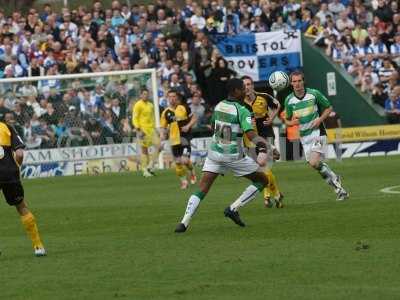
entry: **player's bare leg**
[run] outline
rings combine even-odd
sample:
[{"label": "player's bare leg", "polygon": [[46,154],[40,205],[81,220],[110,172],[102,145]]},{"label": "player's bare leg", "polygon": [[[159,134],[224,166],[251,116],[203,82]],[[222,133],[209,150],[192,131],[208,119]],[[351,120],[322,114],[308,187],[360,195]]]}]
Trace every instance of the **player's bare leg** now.
[{"label": "player's bare leg", "polygon": [[16,204],[16,209],[20,216],[22,224],[24,225],[26,231],[32,242],[34,250],[34,254],[37,256],[45,256],[46,252],[42,242],[41,241],[40,237],[35,218],[31,212],[29,210],[24,200],[22,202],[17,205]]},{"label": "player's bare leg", "polygon": [[195,213],[200,203],[204,198],[210,189],[215,180],[220,174],[204,171],[198,185],[199,186],[199,190],[192,194],[189,199],[187,205],[182,221],[176,226],[175,232],[180,233],[185,232],[188,226],[191,219]]},{"label": "player's bare leg", "polygon": [[267,186],[268,182],[267,176],[262,172],[255,172],[248,175],[243,176],[252,181],[252,184],[247,187],[244,192],[240,195],[238,199],[233,202],[230,206],[226,208],[224,212],[225,216],[230,218],[233,222],[242,227],[246,226],[241,220],[238,211],[239,209],[255,199],[258,193],[263,191],[263,189]]},{"label": "player's bare leg", "polygon": [[189,172],[187,175],[188,175],[188,179],[190,183],[192,185],[196,183],[197,179],[194,167],[193,166],[192,162],[189,156],[182,156],[182,161]]},{"label": "player's bare leg", "polygon": [[312,153],[311,151],[309,162],[310,166],[319,172],[321,176],[328,184],[334,188],[335,192],[337,195],[337,200],[340,201],[345,200],[349,196],[345,189],[342,186],[340,178],[335,172],[331,170],[329,166],[324,162],[322,160],[321,153],[313,151]]}]

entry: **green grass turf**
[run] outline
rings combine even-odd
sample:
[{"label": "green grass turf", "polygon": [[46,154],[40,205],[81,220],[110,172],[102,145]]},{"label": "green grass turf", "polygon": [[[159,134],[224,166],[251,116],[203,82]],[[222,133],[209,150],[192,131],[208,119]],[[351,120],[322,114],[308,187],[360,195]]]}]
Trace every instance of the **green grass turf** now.
[{"label": "green grass turf", "polygon": [[[344,184],[352,194],[348,202],[336,202],[334,194],[318,175],[303,163],[282,163],[275,165],[274,169],[286,199],[286,209],[264,209],[261,197],[241,210],[242,219],[249,225],[242,229],[223,217],[223,210],[248,185],[244,179],[234,179],[231,175],[219,178],[208,196],[203,202],[189,229],[185,234],[178,235],[172,232],[183,213],[190,190],[182,192],[178,189],[177,180],[171,171],[161,172],[157,178],[145,179],[136,174],[118,174],[93,177],[70,177],[24,181],[26,197],[36,217],[49,255],[43,258],[35,258],[14,210],[7,207],[4,201],[0,204],[0,285],[0,299],[206,299],[398,299],[400,294],[400,221],[400,194],[383,194],[379,189],[400,184],[399,175],[400,157],[362,158],[329,163],[343,176]],[[355,250],[359,241],[370,246],[365,250]]]}]

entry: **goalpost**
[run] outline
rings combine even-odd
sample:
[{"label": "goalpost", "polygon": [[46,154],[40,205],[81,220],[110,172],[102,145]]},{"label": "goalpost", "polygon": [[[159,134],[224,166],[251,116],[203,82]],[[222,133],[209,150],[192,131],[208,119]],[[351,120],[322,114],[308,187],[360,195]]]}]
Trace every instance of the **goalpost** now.
[{"label": "goalpost", "polygon": [[[28,150],[33,149],[38,149],[88,146],[109,144],[132,143],[133,134],[129,129],[133,129],[132,122],[132,106],[139,98],[141,89],[145,87],[149,90],[154,106],[156,128],[160,128],[160,117],[156,69],[134,70],[49,76],[0,79],[0,99],[5,107],[14,112],[11,122],[15,123],[17,128],[27,145]],[[89,128],[94,128],[109,118],[110,110],[115,112],[112,124],[106,124],[106,131],[103,127],[102,135],[106,132],[106,136],[91,135],[84,131]],[[60,136],[63,127],[69,128],[72,139],[67,141]],[[159,157],[159,168],[163,168],[163,159]],[[45,129],[49,127],[54,133],[54,138]]]}]

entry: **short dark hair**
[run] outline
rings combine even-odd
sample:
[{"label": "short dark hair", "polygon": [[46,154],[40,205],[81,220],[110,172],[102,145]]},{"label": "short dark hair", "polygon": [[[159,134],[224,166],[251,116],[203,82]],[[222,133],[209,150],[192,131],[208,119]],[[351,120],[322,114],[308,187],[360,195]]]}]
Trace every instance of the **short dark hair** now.
[{"label": "short dark hair", "polygon": [[241,80],[244,80],[242,81],[246,80],[246,79],[251,81],[252,83],[253,81],[253,80],[250,76],[246,75],[245,75],[241,77]]},{"label": "short dark hair", "polygon": [[298,76],[301,75],[303,80],[304,80],[304,73],[300,70],[296,70],[292,72],[291,71],[289,78],[291,83],[292,79],[292,77],[294,76]]},{"label": "short dark hair", "polygon": [[170,89],[167,91],[167,95],[172,94],[170,93],[175,93],[177,96],[179,94],[177,90],[175,89]]},{"label": "short dark hair", "polygon": [[143,87],[140,89],[140,93],[146,92],[150,92],[149,91],[146,87]]},{"label": "short dark hair", "polygon": [[244,89],[243,81],[241,79],[235,78],[231,78],[233,79],[229,79],[226,85],[227,90],[229,94],[231,94],[236,90]]}]

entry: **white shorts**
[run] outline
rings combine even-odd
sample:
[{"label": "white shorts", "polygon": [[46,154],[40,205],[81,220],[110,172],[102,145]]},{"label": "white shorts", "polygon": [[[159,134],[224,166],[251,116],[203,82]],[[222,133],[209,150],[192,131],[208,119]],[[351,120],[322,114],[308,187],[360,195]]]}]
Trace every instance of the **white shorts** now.
[{"label": "white shorts", "polygon": [[251,158],[249,156],[245,156],[245,157],[239,160],[230,162],[225,162],[217,161],[213,160],[208,157],[206,159],[202,171],[210,172],[220,174],[224,174],[229,171],[231,171],[235,174],[233,175],[238,177],[248,175],[257,171],[262,171],[261,167]]},{"label": "white shorts", "polygon": [[312,152],[316,152],[321,154],[323,160],[325,156],[327,149],[327,137],[325,136],[313,136],[315,137],[309,136],[311,137],[303,137],[301,141],[305,155],[306,161],[309,161]]},{"label": "white shorts", "polygon": [[[266,170],[271,170],[274,163],[272,152],[272,151],[270,148],[267,152],[267,162],[266,166],[262,167],[258,167],[264,172],[268,171]],[[253,159],[255,162],[257,157],[256,153],[255,148],[252,149],[246,148],[246,155]]]}]

